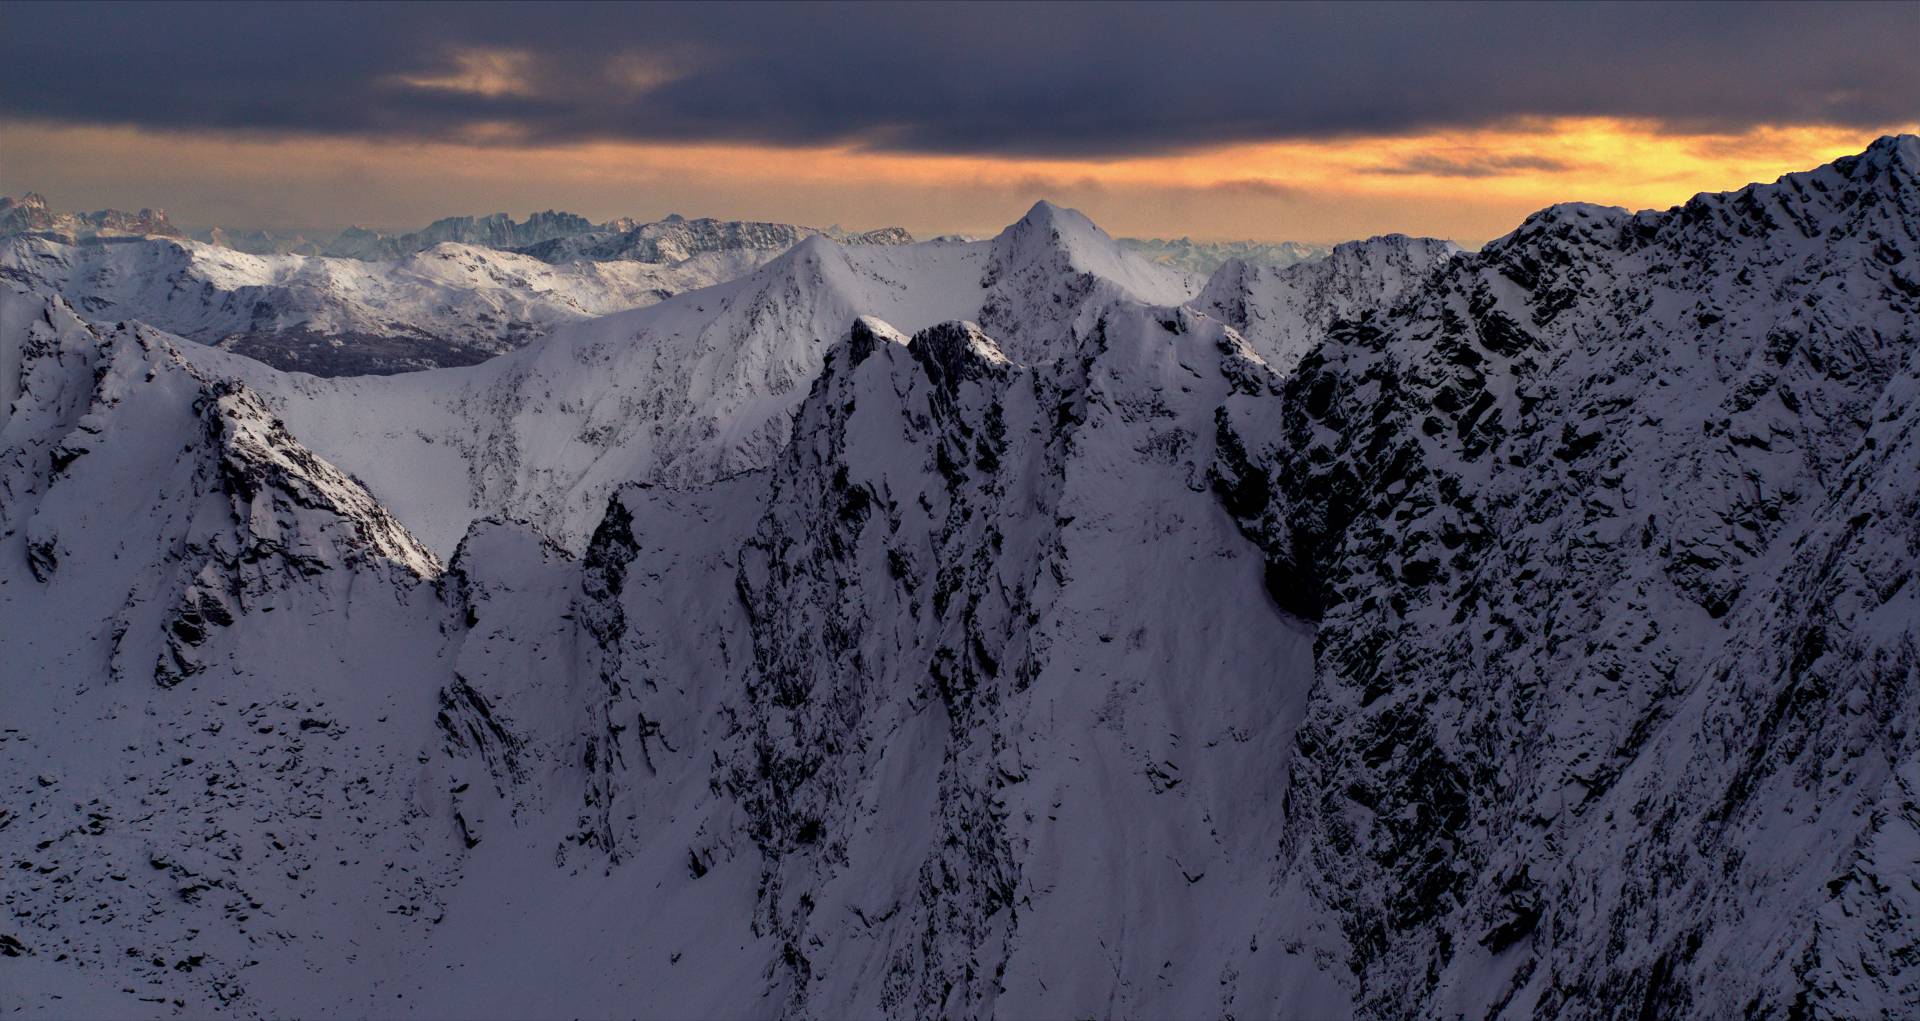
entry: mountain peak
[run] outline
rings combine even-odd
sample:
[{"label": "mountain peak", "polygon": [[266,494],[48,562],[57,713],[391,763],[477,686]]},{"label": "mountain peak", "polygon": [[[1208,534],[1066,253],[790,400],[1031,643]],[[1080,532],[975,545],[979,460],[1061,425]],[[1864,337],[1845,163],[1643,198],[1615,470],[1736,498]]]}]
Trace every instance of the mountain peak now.
[{"label": "mountain peak", "polygon": [[1870,176],[1881,171],[1889,171],[1910,178],[1920,174],[1920,135],[1911,134],[1883,135],[1874,141],[1859,155],[1836,160],[1833,167],[1852,176]]},{"label": "mountain peak", "polygon": [[1111,282],[1133,297],[1152,304],[1179,304],[1192,296],[1194,281],[1185,274],[1128,251],[1081,212],[1041,199],[1020,219],[993,238],[993,279],[1005,280],[1017,276],[1039,273],[1052,278],[1063,271],[1093,275]]},{"label": "mountain peak", "polygon": [[827,253],[840,251],[840,245],[825,234],[810,234],[800,239],[791,249],[795,256],[816,258]]},{"label": "mountain peak", "polygon": [[1044,218],[1050,218],[1066,212],[1074,212],[1067,207],[1060,206],[1046,199],[1041,199],[1036,201],[1022,219],[1030,220]]},{"label": "mountain peak", "polygon": [[1029,229],[1042,228],[1058,232],[1064,237],[1092,235],[1111,243],[1111,238],[1080,210],[1057,205],[1047,200],[1043,199],[1036,202],[1022,218],[1007,229],[1011,231],[1024,227]]},{"label": "mountain peak", "polygon": [[1920,164],[1920,135],[1909,133],[1882,135],[1868,146],[1863,155],[1902,160],[1910,164]]}]

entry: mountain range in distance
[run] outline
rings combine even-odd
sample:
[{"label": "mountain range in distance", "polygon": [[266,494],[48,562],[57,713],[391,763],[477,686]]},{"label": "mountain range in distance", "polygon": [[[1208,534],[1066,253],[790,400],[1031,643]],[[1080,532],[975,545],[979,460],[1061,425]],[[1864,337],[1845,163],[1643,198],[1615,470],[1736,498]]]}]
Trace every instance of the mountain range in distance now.
[{"label": "mountain range in distance", "polygon": [[[304,232],[256,228],[234,229],[215,227],[189,234],[173,225],[164,210],[142,209],[136,214],[110,208],[91,213],[52,212],[43,196],[30,192],[18,199],[0,196],[0,236],[40,232],[69,243],[99,237],[144,236],[187,238],[249,254],[322,256],[377,261],[394,260],[448,242],[524,253],[548,262],[628,260],[655,263],[679,262],[705,252],[752,248],[781,250],[816,232],[847,244],[911,244],[912,235],[899,226],[862,231],[686,217],[674,214],[650,223],[624,217],[598,224],[574,213],[546,210],[516,221],[507,213],[443,218],[418,231],[395,233],[351,227],[327,237],[311,238]],[[1295,242],[1197,242],[1189,238],[1167,239],[1120,238],[1118,243],[1155,261],[1191,272],[1208,273],[1232,258],[1259,265],[1287,265],[1326,256],[1333,246]]]},{"label": "mountain range in distance", "polygon": [[[57,213],[38,194],[0,201],[0,271],[39,292],[58,293],[91,316],[136,318],[185,337],[239,352],[281,368],[328,376],[390,373],[475,363],[524,345],[558,325],[652,303],[673,294],[722,282],[752,270],[812,235],[855,246],[911,244],[912,236],[899,227],[857,232],[768,223],[670,217],[646,224],[623,218],[598,225],[574,214],[547,211],[517,222],[505,214],[442,219],[417,232],[396,235],[351,228],[324,242],[260,231],[213,231],[191,239],[170,223],[164,211]],[[1182,240],[1120,243],[1163,265],[1202,276],[1230,259],[1285,266],[1333,251],[1304,245],[1208,244]]]}]

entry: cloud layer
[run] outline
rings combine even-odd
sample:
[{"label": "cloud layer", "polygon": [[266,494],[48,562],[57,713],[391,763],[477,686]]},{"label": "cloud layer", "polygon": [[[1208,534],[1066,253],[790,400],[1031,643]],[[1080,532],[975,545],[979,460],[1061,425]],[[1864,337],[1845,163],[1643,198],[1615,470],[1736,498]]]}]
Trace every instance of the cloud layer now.
[{"label": "cloud layer", "polygon": [[[1789,5],[1305,5],[1231,6],[925,5],[794,6],[53,4],[8,4],[0,48],[0,118],[195,131],[359,136],[517,146],[624,141],[847,145],[878,151],[1110,158],[1247,142],[1473,128],[1529,117],[1619,117],[1652,121],[1674,131],[1740,132],[1759,125],[1816,124],[1870,128],[1909,121],[1920,72],[1910,50],[1920,31],[1920,7],[1910,3]],[[1521,168],[1412,157],[1381,162],[1375,172],[1477,177]]]}]

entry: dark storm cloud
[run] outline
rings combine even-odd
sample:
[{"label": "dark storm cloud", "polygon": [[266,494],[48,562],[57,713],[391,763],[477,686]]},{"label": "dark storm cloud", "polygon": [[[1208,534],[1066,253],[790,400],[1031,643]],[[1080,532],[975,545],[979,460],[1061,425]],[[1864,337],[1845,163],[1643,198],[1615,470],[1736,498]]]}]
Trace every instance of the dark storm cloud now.
[{"label": "dark storm cloud", "polygon": [[[7,3],[0,11],[0,116],[164,128],[462,138],[484,124],[492,138],[546,142],[594,139],[849,142],[902,151],[1117,156],[1231,141],[1332,136],[1483,124],[1520,115],[1642,116],[1693,130],[1804,122],[1875,128],[1910,121],[1920,89],[1920,5],[1610,5],[932,6],[299,5]],[[474,61],[492,54],[508,61],[476,79]]]}]

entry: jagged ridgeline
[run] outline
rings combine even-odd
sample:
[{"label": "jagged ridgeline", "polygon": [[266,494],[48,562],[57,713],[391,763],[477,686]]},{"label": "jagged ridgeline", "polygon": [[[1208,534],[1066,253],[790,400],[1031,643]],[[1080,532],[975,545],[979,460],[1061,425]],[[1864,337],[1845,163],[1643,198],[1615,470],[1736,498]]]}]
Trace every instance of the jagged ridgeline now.
[{"label": "jagged ridgeline", "polygon": [[287,373],[8,277],[0,323],[0,654],[5,682],[1,989],[28,1013],[731,1016],[1880,1017],[1920,1007],[1920,736],[1920,138],[1896,137],[1828,166],[1655,213],[1556,205],[1475,254],[1435,240],[1378,237],[1290,267],[1231,260],[1203,279],[1119,245],[1078,214],[1043,203],[993,240],[874,246],[812,235],[741,277],[617,314],[562,323],[521,349],[470,367],[342,380]]}]

